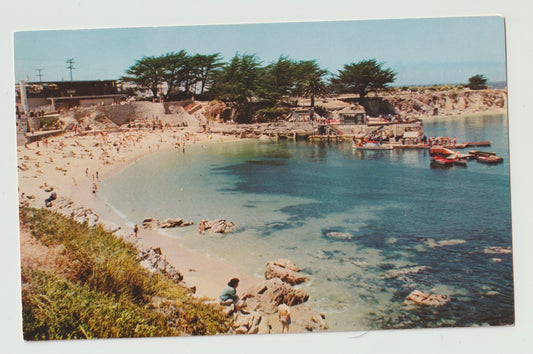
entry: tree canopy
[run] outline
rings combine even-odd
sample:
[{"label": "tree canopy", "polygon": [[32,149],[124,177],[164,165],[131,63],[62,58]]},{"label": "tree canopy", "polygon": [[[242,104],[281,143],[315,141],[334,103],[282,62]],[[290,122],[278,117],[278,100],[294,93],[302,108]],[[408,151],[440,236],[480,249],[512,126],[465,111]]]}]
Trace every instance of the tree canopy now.
[{"label": "tree canopy", "polygon": [[[321,68],[316,60],[294,60],[282,55],[276,60],[263,66],[261,60],[254,54],[237,54],[228,62],[224,63],[219,53],[213,54],[190,54],[183,50],[158,56],[144,57],[140,59],[126,71],[126,76],[120,78],[126,82],[131,82],[141,89],[150,90],[155,97],[162,97],[166,100],[171,100],[177,95],[200,95],[224,101],[234,108],[235,116],[239,121],[248,121],[257,109],[284,107],[290,97],[310,97],[310,106],[314,107],[316,97],[324,96],[332,92],[346,92],[359,94],[362,99],[370,92],[385,88],[394,81],[396,74],[392,69],[382,68],[382,64],[373,59],[348,64],[335,76],[328,81],[329,72]],[[163,87],[167,87],[165,92],[159,92]]]},{"label": "tree canopy", "polygon": [[467,85],[470,89],[475,90],[483,89],[487,88],[487,79],[482,75],[478,74],[473,76],[468,79],[469,81]]},{"label": "tree canopy", "polygon": [[391,68],[382,68],[383,63],[380,63],[373,59],[368,60],[362,60],[356,63],[345,64],[343,69],[339,71],[338,75],[332,79],[332,85],[336,91],[346,93],[353,93],[358,94],[363,99],[369,92],[379,90],[387,87],[387,84],[394,82],[396,74]]}]

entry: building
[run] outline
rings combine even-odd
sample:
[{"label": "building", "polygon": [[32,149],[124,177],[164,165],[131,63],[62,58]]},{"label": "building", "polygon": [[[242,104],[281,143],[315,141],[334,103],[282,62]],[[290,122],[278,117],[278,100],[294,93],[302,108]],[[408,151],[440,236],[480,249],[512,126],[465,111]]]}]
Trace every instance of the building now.
[{"label": "building", "polygon": [[346,107],[338,112],[339,120],[339,124],[367,124],[366,114],[364,108],[360,106],[352,106],[350,107]]},{"label": "building", "polygon": [[66,109],[74,107],[85,107],[95,105],[118,103],[125,98],[125,95],[118,93],[117,80],[95,80],[93,81],[67,81],[45,82],[32,82],[20,81],[17,93],[17,104],[21,106],[19,110],[26,113],[48,107],[47,111],[55,111],[58,109]]}]

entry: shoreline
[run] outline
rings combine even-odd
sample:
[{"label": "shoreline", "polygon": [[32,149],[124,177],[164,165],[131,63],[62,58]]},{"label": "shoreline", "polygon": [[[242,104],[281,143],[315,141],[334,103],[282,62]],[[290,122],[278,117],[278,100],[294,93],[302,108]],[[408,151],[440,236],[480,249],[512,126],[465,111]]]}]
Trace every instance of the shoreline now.
[{"label": "shoreline", "polygon": [[[118,230],[117,235],[133,243],[140,250],[159,247],[167,261],[179,271],[188,285],[196,286],[196,296],[216,299],[231,277],[241,278],[239,292],[243,292],[263,280],[241,270],[222,259],[183,247],[178,240],[164,235],[158,231],[140,228],[139,237],[135,240],[133,230],[123,218],[105,202],[96,196],[92,195],[91,186],[119,173],[135,162],[154,153],[171,149],[175,149],[174,140],[182,138],[186,146],[224,142],[240,140],[232,136],[217,136],[216,142],[212,135],[184,130],[169,129],[165,131],[136,131],[116,132],[82,136],[68,133],[62,136],[51,139],[46,146],[44,141],[30,143],[17,148],[18,166],[19,200],[27,200],[31,206],[41,208],[44,204],[44,200],[50,193],[43,191],[51,186],[57,191],[58,199],[50,209],[66,214],[64,210],[58,210],[59,200],[72,201],[72,208],[82,208],[98,215],[97,223],[102,224],[109,230]],[[127,135],[134,139],[133,146],[122,141],[117,145],[125,147],[122,152],[111,153],[111,148]],[[108,160],[94,160],[100,148]],[[182,137],[187,136],[192,137],[192,143]]]}]

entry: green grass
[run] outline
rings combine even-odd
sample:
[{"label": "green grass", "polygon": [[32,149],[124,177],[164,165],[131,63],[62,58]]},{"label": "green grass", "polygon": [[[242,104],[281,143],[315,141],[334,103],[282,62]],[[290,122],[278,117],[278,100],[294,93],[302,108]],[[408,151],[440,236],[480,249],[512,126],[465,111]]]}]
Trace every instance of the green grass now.
[{"label": "green grass", "polygon": [[[23,290],[22,294],[24,338],[28,340],[86,338],[107,338],[212,334],[227,332],[231,324],[218,307],[208,305],[188,294],[185,289],[162,275],[150,273],[141,267],[137,260],[137,250],[131,245],[104,230],[101,226],[89,227],[57,213],[42,209],[20,208],[20,221],[28,226],[33,236],[48,246],[59,246],[67,266],[59,272],[45,271],[37,269],[22,269]],[[162,299],[157,306],[153,305],[155,298]]]}]

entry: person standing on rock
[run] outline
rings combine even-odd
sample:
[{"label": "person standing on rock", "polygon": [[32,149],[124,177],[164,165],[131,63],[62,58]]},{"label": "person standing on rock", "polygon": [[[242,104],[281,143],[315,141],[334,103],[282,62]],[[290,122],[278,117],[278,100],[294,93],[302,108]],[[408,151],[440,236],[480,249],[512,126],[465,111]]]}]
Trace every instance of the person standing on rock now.
[{"label": "person standing on rock", "polygon": [[282,333],[286,332],[289,333],[289,327],[291,323],[291,318],[290,307],[285,304],[282,303],[282,304],[278,306],[278,317],[282,325]]},{"label": "person standing on rock", "polygon": [[237,296],[236,289],[240,281],[238,278],[232,278],[228,283],[226,288],[222,292],[219,297],[220,305],[227,306],[231,306],[233,311],[238,311],[240,307],[239,297]]}]

